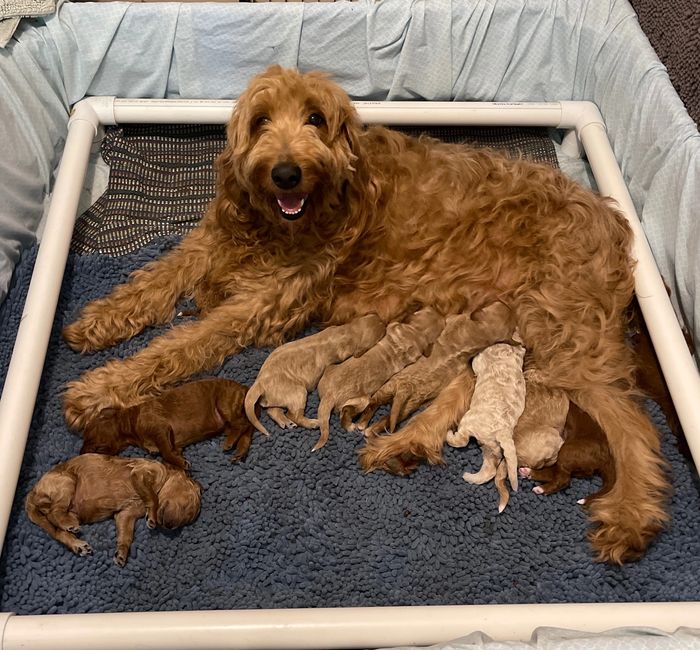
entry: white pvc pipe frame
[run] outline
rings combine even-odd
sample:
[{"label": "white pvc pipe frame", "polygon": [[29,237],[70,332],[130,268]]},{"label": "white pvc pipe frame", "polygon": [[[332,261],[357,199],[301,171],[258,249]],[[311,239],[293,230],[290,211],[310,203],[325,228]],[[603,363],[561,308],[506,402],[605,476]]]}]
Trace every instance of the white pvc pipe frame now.
[{"label": "white pvc pipe frame", "polygon": [[[163,612],[23,616],[0,612],[0,650],[104,650],[137,647],[155,650],[257,648],[357,648],[438,643],[479,630],[498,640],[528,640],[533,630],[540,626],[572,628],[594,633],[621,626],[643,626],[671,632],[682,626],[695,627],[700,620],[700,602],[669,603],[486,605]],[[122,123],[227,123],[235,103],[231,101],[118,99],[113,97],[86,98],[74,106],[69,122],[68,135],[0,404],[0,551],[5,537],[32,416],[91,146],[102,125]],[[405,102],[356,102],[356,106],[364,122],[403,125],[547,126],[566,130],[565,146],[584,150],[601,193],[614,198],[633,227],[636,293],[696,465],[700,466],[700,420],[693,411],[700,400],[700,375],[689,351],[606,134],[605,123],[594,103],[565,101],[548,103]]]}]

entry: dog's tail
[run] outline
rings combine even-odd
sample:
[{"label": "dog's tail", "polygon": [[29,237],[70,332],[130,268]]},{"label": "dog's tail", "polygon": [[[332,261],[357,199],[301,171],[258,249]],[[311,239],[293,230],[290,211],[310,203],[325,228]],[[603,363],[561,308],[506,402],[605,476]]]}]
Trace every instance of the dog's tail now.
[{"label": "dog's tail", "polygon": [[263,425],[260,421],[256,412],[256,406],[264,391],[261,387],[259,382],[255,382],[247,392],[246,394],[244,403],[246,416],[252,425],[260,432],[266,435],[270,435],[268,430]]},{"label": "dog's tail", "polygon": [[320,435],[318,440],[311,451],[316,451],[320,449],[325,445],[329,438],[330,430],[330,419],[334,406],[333,402],[329,399],[322,399],[319,405],[317,415],[317,420],[320,431]]}]

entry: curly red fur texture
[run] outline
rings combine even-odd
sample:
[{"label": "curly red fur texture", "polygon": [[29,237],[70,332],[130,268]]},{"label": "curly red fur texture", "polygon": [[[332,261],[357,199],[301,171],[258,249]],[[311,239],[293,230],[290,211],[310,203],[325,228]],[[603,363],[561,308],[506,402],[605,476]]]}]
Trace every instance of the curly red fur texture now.
[{"label": "curly red fur texture", "polygon": [[[64,399],[66,419],[79,429],[103,407],[132,405],[167,385],[220,364],[225,357],[249,345],[277,345],[312,321],[339,324],[374,311],[387,323],[421,306],[431,306],[444,315],[469,311],[498,298],[511,308],[532,363],[541,370],[549,386],[566,390],[604,429],[615,459],[617,480],[612,490],[592,505],[593,543],[599,558],[620,563],[657,535],[667,518],[664,508],[668,488],[656,431],[636,401],[633,360],[624,339],[624,311],[633,294],[630,227],[612,205],[548,166],[424,138],[413,138],[378,126],[364,130],[346,93],[318,73],[304,74],[274,66],[252,80],[238,102],[227,130],[228,144],[219,159],[216,195],[201,224],[173,250],[134,275],[107,297],[88,304],[63,334],[72,347],[83,352],[103,348],[153,325],[171,321],[179,297],[193,297],[201,310],[200,320],[176,326],[129,359],[111,361],[68,384]],[[297,165],[300,178],[292,193],[306,197],[305,214],[295,222],[284,218],[279,201],[290,193],[275,183],[271,170],[280,163]],[[399,433],[370,440],[361,460],[365,469],[390,466],[382,449],[389,445],[400,458]],[[410,440],[411,453],[421,455],[419,440]]]}]

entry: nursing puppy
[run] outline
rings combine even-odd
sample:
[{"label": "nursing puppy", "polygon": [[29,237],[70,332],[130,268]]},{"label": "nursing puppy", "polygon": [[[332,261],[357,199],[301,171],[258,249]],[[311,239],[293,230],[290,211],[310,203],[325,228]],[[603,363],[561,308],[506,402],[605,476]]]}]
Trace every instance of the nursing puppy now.
[{"label": "nursing puppy", "polygon": [[505,462],[511,487],[517,491],[517,459],[513,437],[514,429],[524,409],[526,389],[522,367],[526,349],[520,345],[496,344],[487,348],[476,356],[472,362],[472,368],[476,376],[476,382],[469,409],[462,418],[456,431],[448,431],[446,440],[449,445],[455,447],[465,447],[473,436],[479,443],[483,454],[482,468],[476,473],[463,473],[463,479],[469,483],[482,484],[495,477],[499,463]]},{"label": "nursing puppy", "polygon": [[315,388],[325,369],[332,364],[344,361],[349,357],[359,357],[380,340],[386,331],[385,323],[375,314],[368,314],[345,325],[331,326],[318,333],[286,344],[272,351],[263,364],[254,383],[245,397],[245,411],[248,418],[261,433],[269,433],[255,415],[255,404],[268,408],[268,414],[282,428],[299,425],[308,427],[309,421],[304,415],[308,392]]},{"label": "nursing puppy", "polygon": [[340,364],[328,366],[318,384],[320,402],[316,421],[310,421],[311,425],[320,426],[321,434],[313,450],[317,450],[324,446],[329,437],[330,417],[334,409],[341,413],[341,425],[348,430],[353,416],[366,407],[372,394],[397,372],[424,354],[438,337],[445,324],[445,319],[432,309],[424,308],[412,314],[403,322],[392,323],[387,326],[385,335],[378,343],[359,358],[351,358]]},{"label": "nursing puppy", "polygon": [[242,460],[248,452],[252,439],[253,427],[244,414],[243,403],[247,388],[235,381],[221,378],[210,378],[186,383],[166,391],[139,404],[123,409],[113,408],[103,409],[96,418],[89,422],[83,433],[84,442],[80,454],[95,453],[115,455],[131,445],[140,447],[152,453],[159,453],[166,462],[182,469],[188,468],[188,463],[182,454],[182,448],[193,443],[208,439],[225,432],[224,450],[235,448],[234,461]]},{"label": "nursing puppy", "polygon": [[[397,424],[425,403],[435,398],[442,388],[450,382],[452,378],[462,371],[472,356],[492,344],[507,340],[512,336],[514,328],[512,313],[506,305],[500,302],[495,302],[470,314],[458,314],[447,317],[444,329],[433,345],[429,356],[423,356],[390,378],[373,396],[356,424],[357,429],[364,430],[368,437],[385,430],[393,433]],[[369,422],[379,407],[392,402],[391,414],[368,428]]]},{"label": "nursing puppy", "polygon": [[125,566],[133,539],[135,522],[145,515],[148,528],[162,527],[173,529],[189,524],[197,517],[200,507],[201,487],[183,471],[152,460],[120,458],[96,454],[85,454],[60,464],[43,475],[26,498],[25,507],[30,520],[77,555],[83,556],[92,553],[91,545],[77,537],[81,524],[95,523],[113,517],[116,525],[117,541],[114,562],[121,567]]},{"label": "nursing puppy", "polygon": [[572,477],[590,477],[597,473],[603,478],[603,484],[600,490],[579,502],[589,504],[609,492],[615,481],[615,466],[607,440],[602,430],[588,414],[583,411],[575,404],[571,402],[566,420],[564,435],[565,439],[554,465],[538,469],[524,467],[520,469],[520,475],[542,483],[532,489],[537,494],[549,495],[564,489],[570,485]]},{"label": "nursing puppy", "polygon": [[[513,434],[518,466],[538,469],[555,463],[563,443],[563,431],[569,408],[569,401],[564,391],[550,388],[540,382],[541,378],[537,370],[526,370],[524,374],[526,383],[526,392],[524,409],[515,427]],[[506,483],[507,465],[502,461],[498,467],[495,478],[495,483],[499,496],[498,513],[502,512],[509,502],[509,491]]]}]

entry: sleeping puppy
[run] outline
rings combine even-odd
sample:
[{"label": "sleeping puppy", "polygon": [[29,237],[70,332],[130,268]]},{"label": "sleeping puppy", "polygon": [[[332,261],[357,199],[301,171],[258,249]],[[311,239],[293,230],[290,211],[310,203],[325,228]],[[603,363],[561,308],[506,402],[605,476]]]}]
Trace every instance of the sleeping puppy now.
[{"label": "sleeping puppy", "polygon": [[332,365],[326,369],[318,384],[319,402],[317,421],[310,421],[311,426],[319,426],[321,431],[320,437],[313,450],[317,450],[324,446],[329,436],[329,420],[334,409],[341,413],[341,424],[346,430],[350,427],[353,416],[367,406],[371,397],[389,378],[425,353],[438,337],[445,325],[445,318],[430,308],[424,308],[410,315],[405,321],[392,323],[387,326],[385,335],[379,342],[358,358],[351,358],[340,364]]},{"label": "sleeping puppy", "polygon": [[269,434],[255,414],[255,406],[258,402],[268,409],[268,414],[282,428],[299,425],[308,427],[310,422],[304,415],[308,392],[315,388],[325,369],[332,364],[344,361],[350,357],[359,357],[378,342],[385,333],[385,323],[375,314],[369,314],[344,325],[330,326],[318,333],[286,344],[272,351],[262,366],[255,381],[245,397],[245,414],[259,432]]},{"label": "sleeping puppy", "polygon": [[222,432],[227,433],[223,448],[227,450],[235,446],[234,462],[244,458],[248,451],[252,440],[253,428],[243,412],[243,403],[247,388],[235,381],[221,378],[211,378],[185,383],[137,405],[123,409],[111,408],[103,409],[87,426],[83,434],[84,442],[80,453],[97,453],[115,455],[131,445],[140,447],[152,453],[158,452],[166,462],[182,469],[188,468],[188,464],[182,454],[183,447],[215,436]]},{"label": "sleeping puppy", "polygon": [[610,490],[615,480],[615,466],[605,434],[600,427],[591,417],[571,401],[564,430],[564,441],[554,465],[540,469],[533,469],[529,467],[523,467],[519,469],[520,476],[544,483],[533,488],[534,493],[548,495],[569,487],[572,477],[590,477],[597,473],[603,478],[603,484],[601,490],[578,502],[586,505],[592,500],[604,495]]},{"label": "sleeping puppy", "polygon": [[96,454],[85,454],[60,464],[43,475],[26,498],[25,507],[29,519],[76,554],[81,556],[93,553],[90,545],[76,536],[82,523],[93,523],[114,517],[117,531],[117,544],[113,562],[122,567],[126,564],[130,547],[133,540],[135,521],[145,516],[149,528],[161,527],[172,529],[191,523],[199,515],[201,487],[183,471],[153,460],[120,458]]},{"label": "sleeping puppy", "polygon": [[[433,345],[429,356],[423,356],[390,378],[373,396],[355,426],[369,437],[385,431],[393,432],[398,424],[425,403],[435,398],[446,385],[465,368],[471,357],[492,344],[509,340],[513,333],[514,325],[511,311],[504,303],[494,302],[470,314],[455,314],[447,317],[443,331]],[[369,428],[368,424],[379,406],[392,402],[390,415],[381,419]]]}]

